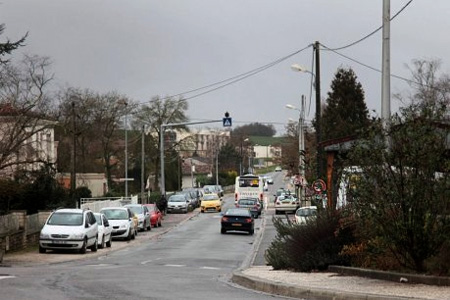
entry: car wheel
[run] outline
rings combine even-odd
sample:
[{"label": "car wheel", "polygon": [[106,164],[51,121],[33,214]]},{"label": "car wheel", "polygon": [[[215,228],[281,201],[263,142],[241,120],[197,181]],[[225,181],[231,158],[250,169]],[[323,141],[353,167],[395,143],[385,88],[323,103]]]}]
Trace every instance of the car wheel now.
[{"label": "car wheel", "polygon": [[221,234],[225,234],[226,232],[226,230],[222,228],[221,230]]},{"label": "car wheel", "polygon": [[46,253],[46,249],[40,246],[39,247],[39,253]]},{"label": "car wheel", "polygon": [[102,239],[102,240],[99,246],[97,246],[101,249],[103,249],[105,246],[105,237],[103,234]]},{"label": "car wheel", "polygon": [[161,227],[162,225],[162,223],[160,219],[159,222],[157,224],[158,227]]},{"label": "car wheel", "polygon": [[111,247],[112,245],[112,237],[110,234],[110,237],[108,241],[107,243],[106,241],[106,247]]},{"label": "car wheel", "polygon": [[206,211],[202,210],[201,209],[201,213],[204,213]]},{"label": "car wheel", "polygon": [[79,251],[80,254],[85,254],[87,249],[87,243],[86,238],[85,238],[81,247]]},{"label": "car wheel", "polygon": [[136,232],[137,231],[133,230],[133,234],[131,235],[131,239],[134,240],[136,236]]},{"label": "car wheel", "polygon": [[149,225],[147,228],[148,231],[151,231],[152,228],[150,227],[152,227],[150,222]]},{"label": "car wheel", "polygon": [[94,244],[90,247],[92,248],[90,248],[92,252],[97,252],[98,248],[98,240],[96,237]]},{"label": "car wheel", "polygon": [[132,230],[134,230],[130,228],[129,231],[129,233],[126,239],[128,241],[130,241],[132,238]]},{"label": "car wheel", "polygon": [[251,229],[249,232],[250,235],[253,235],[254,233],[254,229]]}]

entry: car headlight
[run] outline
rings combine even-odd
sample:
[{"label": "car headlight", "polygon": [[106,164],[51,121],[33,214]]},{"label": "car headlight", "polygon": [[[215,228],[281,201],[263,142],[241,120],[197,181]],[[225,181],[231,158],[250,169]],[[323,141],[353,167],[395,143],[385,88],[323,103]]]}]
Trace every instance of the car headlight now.
[{"label": "car headlight", "polygon": [[84,237],[84,233],[75,233],[77,234],[72,234],[72,238],[77,239],[82,239]]},{"label": "car headlight", "polygon": [[122,229],[126,229],[127,227],[127,225],[125,224],[123,224],[119,227]]},{"label": "car headlight", "polygon": [[45,233],[42,233],[41,231],[40,235],[40,239],[49,239],[50,237],[50,235]]}]

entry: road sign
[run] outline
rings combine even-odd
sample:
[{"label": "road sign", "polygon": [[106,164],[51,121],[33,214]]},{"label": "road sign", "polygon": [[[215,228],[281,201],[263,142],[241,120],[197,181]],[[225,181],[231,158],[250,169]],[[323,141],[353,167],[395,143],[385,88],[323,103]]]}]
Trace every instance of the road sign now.
[{"label": "road sign", "polygon": [[230,117],[226,117],[224,118],[223,119],[223,127],[231,127],[232,125],[232,118]]}]

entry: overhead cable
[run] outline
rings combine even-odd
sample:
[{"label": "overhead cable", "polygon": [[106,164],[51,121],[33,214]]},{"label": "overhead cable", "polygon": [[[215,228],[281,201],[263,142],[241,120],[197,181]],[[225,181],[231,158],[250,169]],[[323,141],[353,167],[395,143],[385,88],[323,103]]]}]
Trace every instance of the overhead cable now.
[{"label": "overhead cable", "polygon": [[[341,50],[355,45],[365,40],[373,35],[383,28],[383,25],[382,25],[376,29],[368,34],[362,38],[358,40],[344,46],[336,48],[330,49],[327,50]],[[395,15],[390,18],[390,21],[394,20],[404,9],[411,4],[413,0],[409,0]]]}]

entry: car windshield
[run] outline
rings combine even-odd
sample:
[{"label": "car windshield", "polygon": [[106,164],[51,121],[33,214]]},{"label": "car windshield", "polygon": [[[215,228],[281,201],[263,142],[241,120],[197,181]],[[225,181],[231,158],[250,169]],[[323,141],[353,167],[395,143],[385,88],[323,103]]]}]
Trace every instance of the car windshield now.
[{"label": "car windshield", "polygon": [[203,201],[215,201],[220,199],[215,195],[205,195],[203,199]]},{"label": "car windshield", "polygon": [[133,213],[138,214],[143,214],[142,210],[144,209],[140,206],[127,206]]},{"label": "car windshield", "polygon": [[77,213],[67,212],[61,213],[56,212],[52,214],[52,215],[49,219],[47,223],[47,224],[51,225],[70,226],[79,226],[83,224],[83,214],[81,213]]},{"label": "car windshield", "polygon": [[147,206],[147,207],[150,213],[151,212],[155,211],[155,206]]},{"label": "car windshield", "polygon": [[123,220],[128,219],[128,213],[126,210],[122,209],[108,209],[101,212],[104,213],[108,219],[109,220]]},{"label": "car windshield", "polygon": [[186,200],[186,199],[184,195],[174,195],[169,198],[169,202],[185,202]]},{"label": "car windshield", "polygon": [[102,224],[101,217],[101,215],[94,214],[97,224],[100,225]]},{"label": "car windshield", "polygon": [[303,208],[305,209],[301,209],[297,210],[296,215],[299,216],[307,217],[309,216],[313,216],[317,214],[317,210],[315,209],[307,208]]}]

